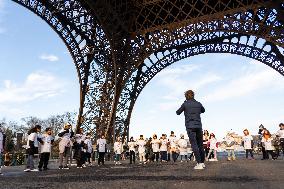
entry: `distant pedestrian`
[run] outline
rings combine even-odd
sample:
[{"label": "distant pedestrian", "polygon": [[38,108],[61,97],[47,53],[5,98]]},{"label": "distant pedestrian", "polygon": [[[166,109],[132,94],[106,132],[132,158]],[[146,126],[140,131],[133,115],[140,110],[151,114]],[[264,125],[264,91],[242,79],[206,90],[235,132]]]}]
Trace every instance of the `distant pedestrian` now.
[{"label": "distant pedestrian", "polygon": [[87,133],[86,136],[84,143],[85,143],[86,151],[85,155],[86,157],[86,162],[85,164],[89,166],[93,165],[92,164],[92,159],[93,147],[91,137],[91,133]]},{"label": "distant pedestrian", "polygon": [[154,156],[154,161],[158,162],[159,160],[159,156],[160,148],[159,150],[160,141],[161,140],[157,139],[157,135],[155,134],[154,133],[153,138],[151,142]]},{"label": "distant pedestrian", "polygon": [[27,152],[28,155],[26,169],[23,171],[28,172],[33,171],[40,171],[37,169],[35,169],[34,162],[34,154],[38,153],[37,152],[37,150],[34,144],[35,144],[35,141],[39,140],[38,138],[38,134],[41,130],[41,126],[40,125],[36,125],[35,127],[29,130],[28,134],[27,145],[26,144]]},{"label": "distant pedestrian", "polygon": [[[209,137],[209,151],[206,159],[208,160],[206,161],[218,161],[217,156],[218,143],[214,133],[211,133]],[[214,158],[211,159],[209,158],[211,153],[214,153]]]},{"label": "distant pedestrian", "polygon": [[177,143],[178,145],[180,155],[181,159],[181,162],[183,162],[183,156],[185,159],[186,162],[187,160],[187,146],[188,146],[187,142],[184,138],[184,135],[182,134],[181,133],[180,138]]},{"label": "distant pedestrian", "polygon": [[[71,138],[74,136],[74,131],[73,133],[71,124],[67,123],[68,124],[65,124],[63,129],[59,132],[58,136],[60,137],[59,148],[59,169],[69,169],[68,164],[68,158],[69,160],[71,150],[70,149],[72,146]],[[64,162],[63,164],[63,160],[64,158]]]},{"label": "distant pedestrian", "polygon": [[5,139],[6,137],[3,131],[3,129],[1,125],[0,126],[0,176],[3,175],[2,170],[2,162],[3,162],[2,158],[2,154],[4,151],[5,143]]},{"label": "distant pedestrian", "polygon": [[252,150],[253,148],[253,139],[251,135],[250,135],[248,130],[246,129],[243,131],[244,135],[242,138],[242,142],[245,150],[246,152],[246,159],[248,159],[248,153],[250,153],[251,159],[254,159]]},{"label": "distant pedestrian", "polygon": [[145,163],[146,163],[145,154],[145,150],[146,150],[145,148],[146,142],[143,137],[143,135],[140,135],[140,137],[138,141],[136,143],[138,147],[138,151],[140,164]]},{"label": "distant pedestrian", "polygon": [[265,146],[262,144],[265,144],[261,142],[263,138],[263,135],[265,128],[262,124],[259,126],[259,130],[258,133],[261,149],[262,153],[262,157],[263,156],[261,160],[265,160],[269,158],[267,153],[265,149]]},{"label": "distant pedestrian", "polygon": [[227,159],[228,161],[235,160],[236,160],[235,151],[235,141],[232,133],[228,132],[225,138],[225,143],[227,154]]},{"label": "distant pedestrian", "polygon": [[121,139],[120,137],[117,137],[116,142],[114,144],[115,162],[115,165],[119,165],[121,164],[120,160],[121,158],[121,154],[123,149],[121,148],[123,148],[122,144]]},{"label": "distant pedestrian", "polygon": [[106,142],[105,135],[103,134],[101,134],[99,140],[98,138],[97,143],[98,159],[98,165],[102,164],[103,166],[104,164],[105,156],[107,144]]},{"label": "distant pedestrian", "polygon": [[133,137],[131,137],[129,142],[128,143],[129,152],[130,160],[130,164],[134,163],[135,164],[136,157],[135,152],[136,144],[137,146],[136,142],[135,142]]},{"label": "distant pedestrian", "polygon": [[40,155],[40,159],[38,167],[39,169],[39,171],[46,170],[48,170],[48,167],[47,167],[51,152],[51,148],[54,141],[54,137],[52,135],[52,130],[51,128],[47,128],[46,127],[45,132],[41,137],[42,142],[40,150],[41,151]]},{"label": "distant pedestrian", "polygon": [[161,162],[166,162],[167,160],[167,153],[168,145],[168,141],[165,134],[162,134],[162,138],[160,140],[160,145],[161,143],[160,150],[161,158]]},{"label": "distant pedestrian", "polygon": [[279,125],[279,129],[276,134],[277,137],[279,137],[280,143],[280,147],[282,151],[283,157],[284,159],[284,123],[280,123]]},{"label": "distant pedestrian", "polygon": [[203,146],[203,139],[202,124],[200,114],[205,112],[205,110],[202,104],[194,99],[194,92],[191,90],[189,90],[185,92],[185,97],[186,99],[179,109],[175,112],[179,115],[183,112],[184,112],[185,120],[185,125],[189,138],[197,163],[197,165],[193,168],[196,169],[203,169],[205,168],[204,159],[205,161],[205,156]]},{"label": "distant pedestrian", "polygon": [[274,152],[273,152],[275,149],[273,145],[272,146],[272,141],[273,139],[270,133],[267,129],[264,129],[262,141],[260,142],[262,142],[267,154],[267,159],[269,159],[269,153],[274,161],[276,158],[276,156]]}]

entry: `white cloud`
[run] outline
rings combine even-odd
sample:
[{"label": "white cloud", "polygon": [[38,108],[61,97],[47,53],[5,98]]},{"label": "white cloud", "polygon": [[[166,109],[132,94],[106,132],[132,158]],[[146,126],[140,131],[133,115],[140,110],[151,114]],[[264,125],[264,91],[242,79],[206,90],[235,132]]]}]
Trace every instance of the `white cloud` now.
[{"label": "white cloud", "polygon": [[32,101],[41,98],[50,98],[60,94],[61,93],[65,91],[63,89],[66,84],[65,82],[51,74],[46,72],[38,71],[40,72],[31,73],[31,74],[27,76],[26,80],[22,83],[16,83],[10,80],[6,80],[3,82],[4,86],[0,91],[0,102],[1,104],[10,103],[22,103]]},{"label": "white cloud", "polygon": [[229,98],[234,98],[248,95],[257,91],[263,88],[272,87],[276,87],[283,86],[280,80],[280,76],[275,70],[269,69],[264,65],[256,61],[251,61],[248,65],[244,66],[243,69],[244,73],[238,76],[238,78],[233,78],[227,83],[218,88],[210,94],[203,97],[201,101],[208,102],[217,101],[231,99]]},{"label": "white cloud", "polygon": [[56,56],[51,54],[50,55],[44,54],[39,57],[39,58],[43,60],[46,60],[52,62],[58,61],[60,59]]}]

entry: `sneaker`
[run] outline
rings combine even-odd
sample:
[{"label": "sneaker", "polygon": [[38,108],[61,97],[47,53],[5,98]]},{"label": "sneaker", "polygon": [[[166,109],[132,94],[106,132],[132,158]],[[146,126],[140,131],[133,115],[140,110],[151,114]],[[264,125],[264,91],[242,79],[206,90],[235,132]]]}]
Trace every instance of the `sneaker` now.
[{"label": "sneaker", "polygon": [[200,163],[204,169],[206,167],[205,164],[206,163]]},{"label": "sneaker", "polygon": [[86,168],[86,165],[84,164],[81,166],[84,168]]},{"label": "sneaker", "polygon": [[34,172],[38,172],[40,170],[36,169],[32,169],[29,171]]},{"label": "sneaker", "polygon": [[40,168],[37,170],[41,171],[44,169]]},{"label": "sneaker", "polygon": [[193,168],[196,170],[201,170],[205,168],[203,167],[202,163],[197,163],[199,164],[195,164],[197,165]]},{"label": "sneaker", "polygon": [[216,158],[214,158],[213,161],[218,161],[218,159]]},{"label": "sneaker", "polygon": [[59,169],[63,169],[63,166],[59,166]]},{"label": "sneaker", "polygon": [[69,170],[70,168],[68,166],[64,166],[63,169]]},{"label": "sneaker", "polygon": [[82,169],[84,167],[77,167],[77,169]]},{"label": "sneaker", "polygon": [[23,171],[25,172],[30,172],[32,170],[28,168]]}]

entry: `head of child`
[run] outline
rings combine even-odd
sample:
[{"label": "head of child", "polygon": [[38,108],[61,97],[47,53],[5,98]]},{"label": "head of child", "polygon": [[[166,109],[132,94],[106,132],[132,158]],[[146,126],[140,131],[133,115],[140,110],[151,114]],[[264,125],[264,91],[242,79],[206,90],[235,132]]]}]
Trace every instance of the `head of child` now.
[{"label": "head of child", "polygon": [[204,130],[203,135],[205,135],[209,136],[209,131],[208,130]]},{"label": "head of child", "polygon": [[121,141],[121,138],[119,137],[117,137],[116,141],[119,142]]},{"label": "head of child", "polygon": [[174,131],[171,131],[171,135],[169,136],[175,136]]},{"label": "head of child", "polygon": [[162,134],[162,139],[166,139],[166,135],[164,134]]},{"label": "head of child", "polygon": [[279,126],[280,130],[284,130],[284,123],[280,123]]},{"label": "head of child", "polygon": [[140,135],[140,140],[143,140],[143,135]]},{"label": "head of child", "polygon": [[105,137],[105,135],[103,134],[101,134],[101,138],[104,139]]},{"label": "head of child", "polygon": [[40,125],[36,125],[35,128],[35,132],[40,132],[41,130],[41,126]]},{"label": "head of child", "polygon": [[215,134],[213,133],[211,133],[209,137],[209,139],[214,138],[215,138]]},{"label": "head of child", "polygon": [[249,133],[248,129],[244,129],[243,132],[246,137],[247,135],[248,137]]},{"label": "head of child", "polygon": [[45,129],[46,134],[51,135],[52,133],[52,129],[48,127],[48,128]]},{"label": "head of child", "polygon": [[155,133],[153,136],[153,139],[157,139],[157,135]]},{"label": "head of child", "polygon": [[184,135],[182,133],[180,136],[181,139],[184,139]]},{"label": "head of child", "polygon": [[133,136],[132,138],[131,136],[130,141],[133,142],[134,140]]},{"label": "head of child", "polygon": [[64,130],[69,130],[71,128],[71,124],[70,123],[66,123],[64,126]]}]

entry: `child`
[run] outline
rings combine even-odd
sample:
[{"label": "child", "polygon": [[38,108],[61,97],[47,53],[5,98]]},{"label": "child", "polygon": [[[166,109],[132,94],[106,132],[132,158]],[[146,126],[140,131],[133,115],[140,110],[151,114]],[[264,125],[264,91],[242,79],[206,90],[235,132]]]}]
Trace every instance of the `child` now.
[{"label": "child", "polygon": [[229,161],[234,160],[236,159],[234,151],[234,146],[235,142],[233,137],[231,133],[228,133],[226,136],[225,140],[226,150],[228,155],[227,160]]},{"label": "child", "polygon": [[276,136],[279,137],[280,142],[280,146],[282,150],[283,156],[284,159],[284,124],[282,123],[280,123],[279,126],[280,130],[277,131]]},{"label": "child", "polygon": [[87,133],[86,138],[84,142],[86,147],[86,154],[85,152],[86,159],[86,165],[87,163],[90,167],[92,164],[91,159],[91,155],[93,151],[91,136],[91,134],[89,133]]},{"label": "child", "polygon": [[74,153],[74,159],[76,159],[77,164],[77,168],[81,168],[86,167],[85,164],[85,153],[86,149],[85,144],[86,135],[82,133],[84,132],[82,128],[79,131],[79,133],[75,135],[74,150],[75,150]]},{"label": "child", "polygon": [[159,147],[160,141],[161,140],[157,139],[157,135],[155,133],[153,136],[153,140],[151,141],[153,153],[154,155],[154,161],[158,162],[159,160],[159,150],[160,152]]},{"label": "child", "polygon": [[140,135],[140,137],[136,144],[138,145],[138,149],[139,157],[140,164],[144,163],[144,164],[146,163],[145,154],[145,149],[146,151],[145,147],[146,143],[143,137],[143,135]]},{"label": "child", "polygon": [[51,128],[46,128],[45,132],[46,133],[42,135],[41,139],[43,143],[41,145],[40,151],[41,150],[39,165],[38,164],[39,171],[42,171],[42,167],[44,171],[49,169],[47,167],[51,151],[51,147],[54,141],[54,138],[51,136],[52,132]]},{"label": "child", "polygon": [[122,143],[119,136],[118,138],[117,136],[117,139],[115,143],[114,144],[115,160],[115,165],[119,165],[121,164],[120,160],[122,151]]},{"label": "child", "polygon": [[[174,133],[174,131],[171,131],[171,135],[169,137],[169,148],[170,146],[169,150],[170,148],[169,152],[172,154],[172,158],[174,162],[176,161],[178,156],[177,149],[177,139]],[[169,155],[168,157],[168,161],[170,161]]]},{"label": "child", "polygon": [[214,153],[214,158],[212,160],[210,159],[212,161],[218,161],[217,156],[217,139],[216,139],[214,134],[212,132],[209,137],[209,151],[206,159],[207,159],[208,162],[209,158],[209,157],[211,153]]},{"label": "child", "polygon": [[26,172],[35,171],[39,171],[39,170],[34,168],[34,160],[33,162],[34,155],[36,152],[36,147],[34,145],[35,141],[39,139],[37,139],[38,135],[38,131],[39,132],[41,131],[41,127],[40,125],[36,125],[35,127],[31,129],[28,133],[27,145],[27,152],[28,156],[26,168],[24,171]]},{"label": "child", "polygon": [[165,134],[162,134],[162,138],[160,140],[161,145],[160,148],[161,160],[162,162],[166,162],[167,160],[167,155],[168,141]]},{"label": "child", "polygon": [[246,129],[243,131],[244,135],[242,139],[243,144],[244,148],[246,151],[246,159],[248,159],[248,153],[250,153],[251,159],[254,159],[252,150],[253,146],[253,139],[251,135],[250,135],[248,130]]},{"label": "child", "polygon": [[183,156],[185,156],[185,160],[187,161],[187,142],[184,138],[184,135],[182,134],[181,133],[180,138],[178,142],[178,145],[181,158],[181,162],[183,162]]},{"label": "child", "polygon": [[264,129],[262,140],[261,142],[262,142],[268,157],[269,160],[269,153],[274,161],[276,158],[274,153],[273,150],[275,150],[274,146],[272,144],[272,140],[273,140],[270,133],[267,129]]},{"label": "child", "polygon": [[1,125],[0,127],[0,176],[3,175],[2,170],[2,153],[4,152],[5,140],[5,133],[4,135]]},{"label": "child", "polygon": [[128,143],[129,150],[130,160],[130,164],[134,163],[135,165],[135,157],[136,159],[135,155],[135,151],[136,143],[133,138],[134,137],[131,137],[129,142]]},{"label": "child", "polygon": [[[74,135],[74,131],[73,133],[71,124],[67,123],[68,124],[65,124],[63,129],[59,132],[58,136],[62,138],[61,139],[59,143],[59,169],[69,169],[68,165],[68,160],[70,156],[70,149],[72,145],[71,140],[71,139]],[[63,164],[63,157],[65,161],[64,162],[64,167]]]},{"label": "child", "polygon": [[104,159],[106,151],[106,140],[104,134],[101,134],[100,138],[97,141],[97,148],[99,156],[98,159],[98,164],[99,166],[101,162],[103,166],[104,164]]}]

